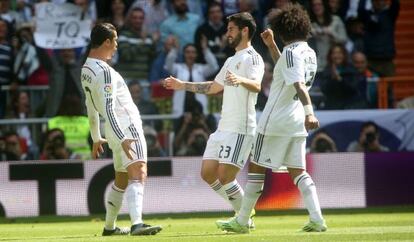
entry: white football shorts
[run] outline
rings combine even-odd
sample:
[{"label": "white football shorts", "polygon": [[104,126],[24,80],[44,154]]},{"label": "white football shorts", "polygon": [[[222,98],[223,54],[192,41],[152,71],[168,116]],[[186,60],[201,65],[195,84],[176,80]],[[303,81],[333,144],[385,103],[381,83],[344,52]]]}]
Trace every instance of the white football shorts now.
[{"label": "white football shorts", "polygon": [[124,131],[125,136],[129,138],[137,139],[138,141],[133,142],[131,145],[132,152],[131,150],[130,152],[133,158],[132,160],[127,157],[126,154],[122,148],[120,141],[113,141],[108,139],[108,143],[113,152],[114,170],[118,172],[127,172],[126,168],[131,164],[137,162],[147,162],[147,147],[144,134],[142,129],[140,126],[136,129],[137,125],[131,125],[128,129]]},{"label": "white football shorts", "polygon": [[273,136],[268,136],[258,133],[256,133],[254,140],[252,156],[251,162],[252,162],[260,166],[272,169],[274,171],[278,170],[281,166],[285,166],[289,168],[293,168],[306,169],[306,137],[295,137]]},{"label": "white football shorts", "polygon": [[232,132],[218,130],[210,135],[207,143],[203,157],[203,160],[216,160],[220,163],[228,164],[233,165],[239,168],[243,168],[248,159],[251,152],[253,139],[252,135],[241,134]]}]

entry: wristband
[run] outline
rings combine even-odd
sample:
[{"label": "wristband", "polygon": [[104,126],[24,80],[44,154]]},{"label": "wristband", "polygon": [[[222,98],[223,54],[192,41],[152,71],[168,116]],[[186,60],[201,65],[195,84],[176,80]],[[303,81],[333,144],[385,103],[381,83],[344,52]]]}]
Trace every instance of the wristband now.
[{"label": "wristband", "polygon": [[314,115],[313,109],[312,105],[308,104],[308,105],[303,106],[305,114],[305,116],[312,115]]}]

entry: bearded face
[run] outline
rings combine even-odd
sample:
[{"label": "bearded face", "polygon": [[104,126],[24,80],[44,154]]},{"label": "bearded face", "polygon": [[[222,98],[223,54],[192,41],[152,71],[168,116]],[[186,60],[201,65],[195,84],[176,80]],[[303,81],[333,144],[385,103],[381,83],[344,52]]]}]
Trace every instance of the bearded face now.
[{"label": "bearded face", "polygon": [[236,48],[238,46],[242,39],[242,35],[240,31],[235,37],[229,36],[227,38],[227,44],[232,48]]},{"label": "bearded face", "polygon": [[189,11],[188,5],[186,0],[175,0],[173,3],[174,11],[177,13],[175,14],[181,15]]}]

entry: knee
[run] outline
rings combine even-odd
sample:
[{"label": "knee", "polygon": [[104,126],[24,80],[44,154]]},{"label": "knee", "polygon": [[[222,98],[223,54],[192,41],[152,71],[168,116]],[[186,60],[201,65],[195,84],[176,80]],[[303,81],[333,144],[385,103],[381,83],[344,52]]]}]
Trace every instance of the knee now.
[{"label": "knee", "polygon": [[229,183],[233,181],[236,178],[231,177],[221,174],[218,178],[221,184],[224,185]]},{"label": "knee", "polygon": [[146,181],[147,175],[147,168],[146,164],[141,163],[143,164],[139,164],[132,166],[134,167],[128,167],[128,176],[129,180],[136,180],[140,181],[144,183]]},{"label": "knee", "polygon": [[214,171],[207,169],[202,169],[200,173],[201,178],[207,183],[210,184],[216,181],[217,179],[217,178]]},{"label": "knee", "polygon": [[297,185],[297,181],[296,180],[301,176],[305,174],[307,174],[305,170],[301,169],[293,168],[288,168],[288,171],[290,176],[292,180],[293,182],[294,180],[295,185]]}]

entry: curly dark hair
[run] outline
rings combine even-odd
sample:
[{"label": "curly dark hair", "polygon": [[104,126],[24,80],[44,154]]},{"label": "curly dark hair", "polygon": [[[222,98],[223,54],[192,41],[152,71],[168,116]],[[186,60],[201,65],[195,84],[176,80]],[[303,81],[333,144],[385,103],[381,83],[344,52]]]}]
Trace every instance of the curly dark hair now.
[{"label": "curly dark hair", "polygon": [[311,27],[311,23],[308,15],[301,5],[297,4],[290,4],[281,10],[275,17],[271,19],[270,24],[272,30],[278,35],[279,35],[284,42],[288,42],[296,40],[307,40],[310,35]]}]

